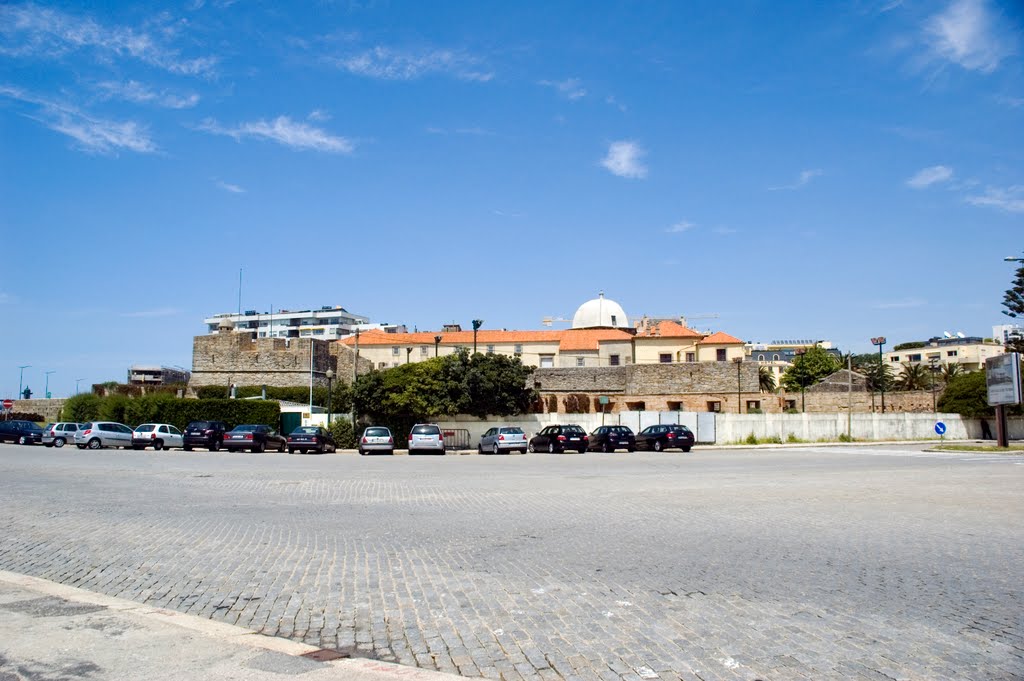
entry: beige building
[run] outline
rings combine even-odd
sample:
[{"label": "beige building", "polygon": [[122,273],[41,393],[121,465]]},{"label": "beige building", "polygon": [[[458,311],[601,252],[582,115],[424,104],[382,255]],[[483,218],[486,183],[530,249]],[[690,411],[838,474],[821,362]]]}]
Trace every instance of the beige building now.
[{"label": "beige building", "polygon": [[932,338],[922,347],[891,351],[883,354],[883,361],[889,364],[897,373],[901,373],[905,364],[922,364],[940,366],[951,364],[959,365],[963,370],[972,371],[983,369],[987,358],[997,356],[1005,352],[1003,345],[997,342],[976,337],[954,337],[948,338]]}]

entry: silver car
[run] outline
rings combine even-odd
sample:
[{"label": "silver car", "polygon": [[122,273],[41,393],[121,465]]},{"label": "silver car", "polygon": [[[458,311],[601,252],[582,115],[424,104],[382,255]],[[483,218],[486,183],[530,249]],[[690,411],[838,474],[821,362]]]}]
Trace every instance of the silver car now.
[{"label": "silver car", "polygon": [[61,422],[52,424],[45,428],[42,437],[42,444],[48,447],[62,448],[66,443],[74,443],[76,434],[82,425],[74,422]]},{"label": "silver car", "polygon": [[133,430],[126,425],[114,422],[88,422],[81,425],[75,436],[75,444],[80,449],[99,449],[103,447],[115,447],[130,448],[132,444],[132,438]]},{"label": "silver car", "polygon": [[490,429],[483,434],[478,445],[478,454],[492,454],[507,453],[514,450],[522,453],[526,453],[528,445],[526,437],[522,429],[518,427],[496,427]]},{"label": "silver car", "polygon": [[371,426],[365,429],[362,436],[359,441],[358,450],[360,455],[366,455],[373,452],[378,452],[390,454],[394,454],[394,440],[391,432],[387,427]]},{"label": "silver car", "polygon": [[424,453],[445,454],[445,448],[443,435],[438,425],[434,424],[417,424],[413,426],[408,438],[408,451],[409,455]]},{"label": "silver car", "polygon": [[168,424],[154,424],[150,423],[137,426],[132,435],[131,442],[132,449],[141,450],[151,445],[156,451],[174,447],[179,448],[183,447],[183,435],[175,426]]}]

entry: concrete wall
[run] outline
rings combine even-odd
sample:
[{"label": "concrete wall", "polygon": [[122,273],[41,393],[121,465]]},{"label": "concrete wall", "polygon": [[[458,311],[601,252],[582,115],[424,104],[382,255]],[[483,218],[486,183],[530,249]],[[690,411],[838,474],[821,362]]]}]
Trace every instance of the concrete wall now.
[{"label": "concrete wall", "polygon": [[44,399],[14,400],[14,404],[12,408],[12,412],[28,413],[34,413],[42,415],[46,421],[55,421],[59,418],[59,413],[65,401],[62,397],[53,399]]}]

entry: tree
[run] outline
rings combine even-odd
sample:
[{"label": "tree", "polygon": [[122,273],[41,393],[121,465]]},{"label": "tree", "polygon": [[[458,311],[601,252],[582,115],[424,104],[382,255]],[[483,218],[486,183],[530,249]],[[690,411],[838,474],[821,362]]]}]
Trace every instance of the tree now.
[{"label": "tree", "polygon": [[961,364],[953,363],[949,363],[942,366],[941,373],[941,378],[943,383],[947,384],[956,377],[965,373]]},{"label": "tree", "polygon": [[993,409],[987,404],[987,389],[985,371],[976,371],[962,374],[951,379],[937,403],[938,411],[945,413],[957,413],[969,418],[992,417]]},{"label": "tree", "polygon": [[[1003,305],[1006,309],[1002,313],[1013,318],[1024,317],[1024,263],[1016,271],[1012,286],[1005,293]],[[1017,335],[1010,338],[1006,344],[1006,349],[1011,352],[1024,352],[1024,337]]]},{"label": "tree", "polygon": [[931,385],[928,366],[918,363],[910,363],[908,362],[903,364],[903,370],[896,383],[897,387],[901,390],[910,391],[930,389]]},{"label": "tree", "polygon": [[96,420],[99,416],[99,410],[102,399],[93,393],[82,393],[71,397],[66,400],[62,408],[60,418],[64,420],[78,422],[85,422]]},{"label": "tree", "polygon": [[791,367],[782,375],[781,382],[784,388],[789,391],[797,391],[815,384],[836,371],[840,368],[839,360],[820,346],[815,345],[802,354],[797,356]]},{"label": "tree", "polygon": [[759,388],[761,392],[774,393],[777,387],[775,378],[770,367],[764,366],[758,367]]}]

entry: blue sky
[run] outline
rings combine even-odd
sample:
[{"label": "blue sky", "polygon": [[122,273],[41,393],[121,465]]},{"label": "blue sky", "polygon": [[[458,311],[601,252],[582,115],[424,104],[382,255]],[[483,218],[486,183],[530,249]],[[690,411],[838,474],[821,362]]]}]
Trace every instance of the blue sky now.
[{"label": "blue sky", "polygon": [[751,340],[822,337],[854,351],[870,351],[870,336],[885,335],[894,343],[955,331],[986,336],[1005,319],[999,306],[1014,269],[1001,258],[1024,251],[1024,10],[1011,1],[707,2],[346,2],[270,3],[194,0],[178,3],[10,3],[0,6],[0,220],[5,256],[0,275],[0,394],[13,395],[23,363],[26,383],[41,395],[46,371],[57,397],[94,382],[123,378],[130,363],[191,364],[191,337],[203,331],[202,318],[237,308],[238,268],[244,268],[243,308],[264,310],[338,304],[372,319],[428,329],[481,317],[488,328],[539,328],[543,316],[567,316],[602,289],[632,316],[719,315],[693,324]]}]

